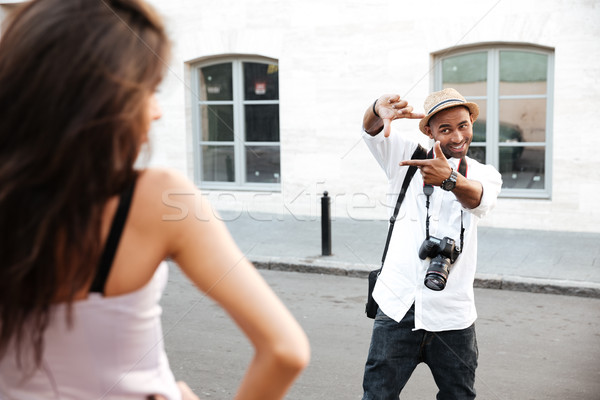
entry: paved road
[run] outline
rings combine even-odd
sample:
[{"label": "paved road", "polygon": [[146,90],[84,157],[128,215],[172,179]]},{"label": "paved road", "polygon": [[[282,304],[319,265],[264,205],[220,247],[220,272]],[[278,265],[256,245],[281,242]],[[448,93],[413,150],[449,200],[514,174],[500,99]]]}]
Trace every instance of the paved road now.
[{"label": "paved road", "polygon": [[[479,318],[477,324],[480,355],[476,387],[479,399],[504,400],[600,400],[600,299],[486,289],[475,289]],[[366,284],[364,279],[349,277],[263,270],[262,274],[294,314],[308,334],[312,347],[312,362],[288,394],[287,399],[323,399],[332,400],[361,399],[362,372],[369,344],[372,322],[363,315]],[[163,300],[165,341],[172,368],[177,379],[185,379],[202,399],[231,399],[245,367],[251,356],[250,344],[221,309],[197,291],[174,266],[171,270],[170,281]],[[435,386],[427,367],[422,364],[416,369],[401,398],[416,400],[431,400],[435,398]]]}]

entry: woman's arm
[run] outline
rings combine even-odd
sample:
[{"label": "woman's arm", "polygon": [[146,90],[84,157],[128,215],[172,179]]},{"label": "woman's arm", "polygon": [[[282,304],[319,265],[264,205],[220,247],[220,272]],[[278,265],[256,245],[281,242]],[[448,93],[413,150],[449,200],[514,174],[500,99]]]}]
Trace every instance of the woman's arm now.
[{"label": "woman's arm", "polygon": [[206,293],[225,309],[250,340],[255,348],[255,354],[237,393],[236,399],[281,399],[295,379],[309,362],[309,345],[305,333],[290,313],[235,244],[223,222],[218,219],[209,203],[189,180],[169,171],[164,178],[162,199],[164,205],[161,217],[161,224],[169,255],[200,290]]}]

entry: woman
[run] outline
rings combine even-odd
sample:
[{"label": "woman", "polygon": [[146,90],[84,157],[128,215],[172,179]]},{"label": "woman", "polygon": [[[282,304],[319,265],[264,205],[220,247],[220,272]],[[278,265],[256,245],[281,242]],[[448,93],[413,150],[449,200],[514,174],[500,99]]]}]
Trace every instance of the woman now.
[{"label": "woman", "polygon": [[[163,348],[158,301],[166,280],[166,258],[171,258],[197,286],[224,307],[254,345],[256,351],[238,390],[237,399],[280,399],[309,360],[308,343],[302,329],[238,249],[225,228],[191,182],[173,171],[151,169],[135,170],[134,165],[152,122],[162,115],[153,94],[162,78],[170,48],[160,17],[141,0],[41,0],[28,3],[13,16],[0,41],[0,241],[0,398],[21,399],[40,398],[49,399],[196,398],[184,384],[176,385]],[[180,208],[169,207],[176,200]]]}]

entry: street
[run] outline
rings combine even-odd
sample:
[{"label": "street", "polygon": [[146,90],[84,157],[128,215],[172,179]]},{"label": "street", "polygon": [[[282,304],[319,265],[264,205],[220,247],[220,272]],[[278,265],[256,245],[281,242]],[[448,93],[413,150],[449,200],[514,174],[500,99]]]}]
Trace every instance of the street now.
[{"label": "street", "polygon": [[[476,387],[478,399],[507,400],[600,400],[600,299],[486,289],[475,289],[479,317],[476,323],[480,356]],[[311,363],[291,389],[286,399],[360,399],[362,395],[362,374],[370,340],[372,321],[363,314],[367,287],[366,279],[329,275],[261,270],[262,275],[296,317],[309,336],[312,348]],[[208,298],[201,293],[173,265],[163,301],[163,325],[167,353],[176,379],[185,380],[201,399],[232,399],[252,352],[250,344],[224,312]],[[427,365],[420,364],[400,397],[415,400],[433,400],[437,391]]]}]

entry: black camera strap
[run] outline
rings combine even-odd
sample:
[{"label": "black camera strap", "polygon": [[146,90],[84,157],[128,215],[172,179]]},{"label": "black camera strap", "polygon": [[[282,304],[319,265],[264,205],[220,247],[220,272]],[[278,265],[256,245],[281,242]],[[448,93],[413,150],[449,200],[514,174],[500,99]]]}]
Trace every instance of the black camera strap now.
[{"label": "black camera strap", "polygon": [[[397,215],[399,211],[401,205],[404,199],[410,182],[412,178],[416,172],[417,168],[416,166],[410,166],[407,172],[404,180],[402,186],[401,190],[397,199],[393,215],[389,221],[389,226],[388,233],[384,250],[382,258],[382,262],[381,267],[383,266],[387,253],[393,230]],[[411,158],[412,159],[425,159],[427,155],[427,150],[420,145],[418,145]]]},{"label": "black camera strap", "polygon": [[[430,217],[429,210],[430,200],[430,196],[433,192],[433,185],[424,185],[423,191],[426,196],[426,207],[427,211],[426,222],[426,239],[430,239],[429,228],[429,223]],[[457,171],[466,178],[467,176],[467,163],[464,156],[459,161]],[[458,250],[459,254],[461,253],[463,248],[464,242],[464,233],[463,216],[463,212],[461,208],[461,221],[460,242],[460,246]],[[427,154],[427,159],[433,159],[433,147]]]}]

